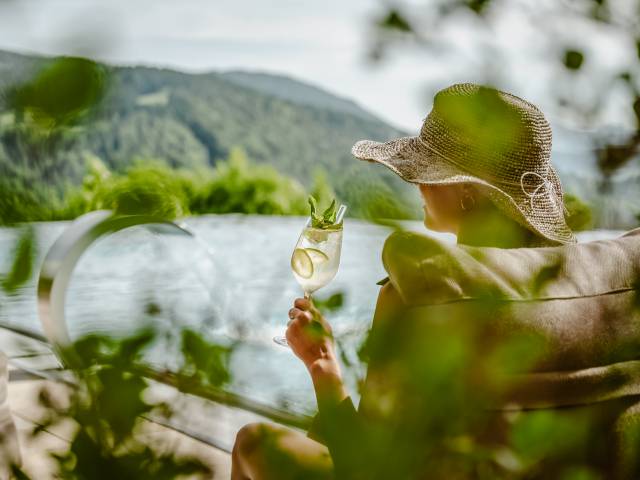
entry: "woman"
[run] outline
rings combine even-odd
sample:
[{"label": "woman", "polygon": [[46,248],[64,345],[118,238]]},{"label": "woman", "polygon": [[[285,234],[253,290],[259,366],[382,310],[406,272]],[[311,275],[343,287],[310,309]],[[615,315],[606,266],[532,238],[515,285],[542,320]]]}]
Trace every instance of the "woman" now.
[{"label": "woman", "polygon": [[[565,222],[562,189],[557,175],[550,163],[551,130],[542,113],[533,105],[515,96],[489,88],[470,84],[459,84],[441,91],[435,96],[433,109],[424,122],[419,136],[403,138],[384,143],[361,141],[351,151],[359,159],[383,164],[407,181],[418,185],[424,201],[425,225],[431,230],[455,233],[459,244],[508,248],[557,245],[575,242],[575,237]],[[233,479],[334,478],[344,456],[353,453],[344,451],[338,438],[322,426],[322,418],[327,412],[340,419],[344,428],[337,435],[346,434],[355,428],[357,417],[343,383],[329,325],[307,299],[296,299],[290,312],[287,338],[293,351],[305,364],[313,382],[318,402],[320,425],[325,445],[288,429],[264,424],[248,425],[239,431],[233,451]],[[403,301],[397,293],[393,278],[382,287],[377,302],[374,325],[402,310]],[[321,326],[325,335],[312,334],[309,325]]]}]

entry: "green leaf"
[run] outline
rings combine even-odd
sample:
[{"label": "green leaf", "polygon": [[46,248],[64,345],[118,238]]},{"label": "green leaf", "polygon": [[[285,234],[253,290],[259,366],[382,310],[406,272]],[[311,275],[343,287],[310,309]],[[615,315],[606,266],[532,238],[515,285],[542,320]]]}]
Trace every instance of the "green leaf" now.
[{"label": "green leaf", "polygon": [[334,311],[339,309],[343,307],[344,301],[344,295],[342,292],[338,292],[325,299],[314,297],[314,304],[318,310],[323,311]]},{"label": "green leaf", "polygon": [[467,0],[467,7],[475,13],[475,14],[480,15],[484,14],[487,10],[487,9],[491,2],[490,0]]},{"label": "green leaf", "polygon": [[334,223],[335,221],[336,211],[335,206],[336,208],[336,203],[335,199],[334,199],[328,208],[324,211],[323,216],[324,221],[330,223]]},{"label": "green leaf", "polygon": [[317,204],[315,198],[311,195],[309,195],[308,200],[309,205],[310,205],[311,214],[312,218],[315,214],[317,209]]},{"label": "green leaf", "polygon": [[[627,71],[623,71],[618,75],[618,79],[619,78],[626,83],[631,83],[632,79],[632,75],[630,71],[626,70]],[[640,58],[640,40],[637,44],[638,51],[638,55]]]},{"label": "green leaf", "polygon": [[408,33],[412,31],[412,27],[404,17],[396,10],[390,10],[387,15],[383,19],[379,21],[378,25],[382,28],[391,30],[395,30]]},{"label": "green leaf", "polygon": [[98,104],[103,97],[106,90],[108,69],[88,59],[72,57],[62,57],[47,64],[32,81],[15,89],[10,96],[12,107],[18,112],[28,112],[39,126],[46,128],[50,128],[63,125],[74,125],[87,113]]},{"label": "green leaf", "polygon": [[138,360],[142,354],[142,352],[155,338],[155,330],[148,328],[142,330],[135,334],[122,340],[119,345],[119,349],[112,359],[115,365],[120,365],[124,368]]},{"label": "green leaf", "polygon": [[29,476],[18,466],[12,463],[11,468],[12,478],[14,478],[17,480],[31,480]]},{"label": "green leaf", "polygon": [[219,387],[229,382],[231,378],[228,364],[231,351],[229,347],[208,342],[200,333],[187,329],[182,332],[182,351],[185,362],[181,370],[182,374],[195,380],[202,385],[208,385]]},{"label": "green leaf", "polygon": [[580,69],[583,64],[584,60],[584,55],[582,52],[575,50],[569,49],[565,51],[564,62],[565,67],[570,70],[576,70]]},{"label": "green leaf", "polygon": [[35,255],[35,248],[34,234],[32,229],[28,227],[19,238],[14,249],[13,256],[14,260],[10,271],[6,277],[2,280],[2,288],[9,293],[13,293],[27,282],[31,276],[33,268],[33,259]]},{"label": "green leaf", "polygon": [[546,285],[554,281],[558,277],[561,272],[563,266],[561,260],[558,260],[542,267],[533,280],[532,288],[535,294],[539,294]]}]

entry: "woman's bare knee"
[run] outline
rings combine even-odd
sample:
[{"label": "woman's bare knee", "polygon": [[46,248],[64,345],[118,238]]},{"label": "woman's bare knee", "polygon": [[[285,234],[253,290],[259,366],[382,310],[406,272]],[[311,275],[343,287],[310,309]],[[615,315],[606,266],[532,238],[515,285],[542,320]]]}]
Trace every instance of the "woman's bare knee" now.
[{"label": "woman's bare knee", "polygon": [[242,477],[240,474],[235,478],[247,478],[255,480],[266,478],[270,478],[270,465],[266,458],[266,448],[274,443],[268,440],[277,436],[281,428],[274,425],[263,423],[253,423],[243,426],[237,433],[232,453],[232,461],[234,468],[237,472],[242,472]]},{"label": "woman's bare knee", "polygon": [[233,449],[233,454],[241,456],[246,458],[260,448],[262,439],[267,435],[272,426],[264,423],[252,423],[244,426],[237,433]]},{"label": "woman's bare knee", "polygon": [[301,478],[316,479],[331,478],[332,466],[330,457],[326,448],[298,432],[277,425],[264,423],[253,423],[245,426],[238,432],[233,451],[233,465],[236,472],[242,472],[243,476],[238,475],[234,478],[257,480],[264,480]]}]

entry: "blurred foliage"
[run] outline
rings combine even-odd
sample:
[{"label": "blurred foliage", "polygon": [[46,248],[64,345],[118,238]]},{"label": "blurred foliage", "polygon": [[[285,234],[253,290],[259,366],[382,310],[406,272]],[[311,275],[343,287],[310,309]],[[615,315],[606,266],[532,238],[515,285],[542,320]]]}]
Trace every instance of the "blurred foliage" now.
[{"label": "blurred foliage", "polygon": [[9,105],[21,121],[32,121],[38,126],[47,130],[63,126],[70,126],[78,123],[79,119],[96,106],[104,94],[106,85],[106,69],[94,62],[85,58],[63,57],[52,62],[41,70],[34,79],[14,89],[9,95]]},{"label": "blurred foliage", "polygon": [[532,290],[536,295],[540,293],[548,284],[553,282],[560,274],[563,265],[562,262],[553,262],[541,268],[537,273],[533,282]]},{"label": "blurred foliage", "polygon": [[452,95],[444,93],[437,94],[434,100],[434,109],[451,128],[453,135],[458,135],[467,141],[464,145],[468,145],[468,154],[482,159],[495,159],[496,163],[500,158],[504,158],[527,139],[527,132],[522,129],[522,122],[518,116],[519,114],[504,101],[497,90],[489,88],[480,88],[476,94],[467,96],[457,95]]},{"label": "blurred foliage", "polygon": [[565,50],[564,63],[568,70],[576,70],[580,69],[584,61],[584,55],[582,52],[574,50]]},{"label": "blurred foliage", "polygon": [[181,371],[181,378],[185,379],[189,382],[195,382],[199,385],[206,387],[211,386],[218,387],[223,385],[230,381],[230,377],[227,360],[231,351],[229,347],[222,346],[209,343],[199,334],[191,330],[186,330],[182,332],[182,353],[185,361]]},{"label": "blurred foliage", "polygon": [[17,240],[13,251],[10,257],[14,260],[8,274],[4,277],[0,277],[0,283],[3,289],[8,293],[13,293],[29,281],[32,273],[36,249],[35,235],[32,227],[26,226]]},{"label": "blurred foliage", "polygon": [[313,174],[313,182],[309,194],[314,197],[319,205],[326,205],[332,200],[336,198],[336,194],[330,183],[327,175],[325,171],[317,167]]},{"label": "blurred foliage", "polygon": [[408,22],[407,19],[400,14],[395,10],[390,10],[385,17],[381,19],[378,23],[379,27],[388,29],[397,30],[403,32],[411,32],[412,30],[411,26]]},{"label": "blurred foliage", "polygon": [[[130,337],[116,338],[93,334],[80,338],[62,355],[66,358],[75,360],[69,365],[74,375],[74,386],[67,386],[63,400],[59,393],[54,395],[45,388],[39,396],[46,415],[33,432],[34,436],[63,424],[73,424],[73,437],[68,452],[51,454],[57,467],[56,478],[84,480],[153,478],[171,480],[177,478],[210,478],[212,472],[200,460],[158,450],[144,434],[143,417],[169,418],[174,410],[171,404],[147,401],[152,386],[141,372],[145,351],[152,347],[157,334],[151,330],[144,330]],[[182,332],[182,351],[185,357],[184,366],[178,375],[206,386],[219,387],[230,379],[226,363],[231,349],[210,343],[194,331],[186,330]],[[19,478],[28,478],[22,471]]]},{"label": "blurred foliage", "polygon": [[[161,161],[138,160],[122,174],[111,172],[101,160],[93,156],[86,157],[86,172],[81,186],[67,188],[62,196],[49,189],[34,190],[20,183],[0,180],[6,186],[0,190],[0,224],[10,225],[21,222],[62,220],[73,219],[89,211],[103,208],[112,209],[122,214],[151,214],[170,219],[191,214],[222,213],[236,213],[282,215],[304,215],[308,213],[307,190],[295,180],[279,173],[272,167],[249,162],[241,149],[233,150],[228,160],[220,160],[214,169],[203,168],[195,171],[171,168]],[[354,173],[340,178],[337,182],[352,185],[343,201],[351,207],[349,211],[352,216],[368,218],[418,218],[417,194],[398,196],[391,187],[374,177],[365,175],[361,179]],[[320,204],[327,204],[336,196],[323,171],[317,168],[310,189]]]},{"label": "blurred foliage", "polygon": [[343,292],[338,292],[333,294],[326,298],[314,296],[313,301],[314,306],[319,310],[323,312],[333,312],[339,310],[344,306],[345,296]]},{"label": "blurred foliage", "polygon": [[592,229],[594,226],[593,212],[591,207],[574,195],[570,194],[564,194],[564,202],[567,213],[565,216],[568,226],[574,231],[582,231]]}]

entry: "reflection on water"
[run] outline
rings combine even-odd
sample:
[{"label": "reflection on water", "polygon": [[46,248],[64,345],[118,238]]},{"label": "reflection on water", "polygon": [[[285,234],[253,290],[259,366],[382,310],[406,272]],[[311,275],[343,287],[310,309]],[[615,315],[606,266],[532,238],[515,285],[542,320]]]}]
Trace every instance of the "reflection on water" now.
[{"label": "reflection on water", "polygon": [[[197,240],[182,236],[153,233],[142,227],[135,227],[115,234],[97,243],[80,260],[71,281],[66,304],[67,323],[72,339],[89,332],[123,334],[152,323],[164,335],[149,356],[149,361],[164,367],[175,368],[177,334],[180,327],[189,326],[219,341],[241,341],[232,358],[234,377],[232,390],[275,405],[287,404],[290,408],[303,412],[312,410],[314,406],[312,386],[302,365],[289,350],[273,344],[271,338],[284,330],[288,311],[294,298],[302,294],[292,275],[289,262],[299,232],[307,219],[297,217],[279,217],[226,215],[189,218],[185,223],[197,236]],[[378,290],[377,281],[385,276],[379,257],[384,240],[389,232],[386,228],[353,220],[346,220],[340,270],[332,283],[317,294],[322,296],[341,291],[345,293],[345,307],[328,318],[349,359],[355,359],[355,350],[370,323]],[[14,295],[0,299],[0,322],[43,333],[36,312],[35,283],[35,279]],[[38,267],[47,250],[69,223],[39,223],[36,228],[39,246]],[[0,271],[7,271],[16,230],[0,229]],[[612,236],[616,232],[591,232],[581,235],[581,240]],[[356,372],[347,369],[350,383],[354,386]],[[417,222],[410,229],[423,229]],[[451,242],[454,237],[443,235]]]}]

